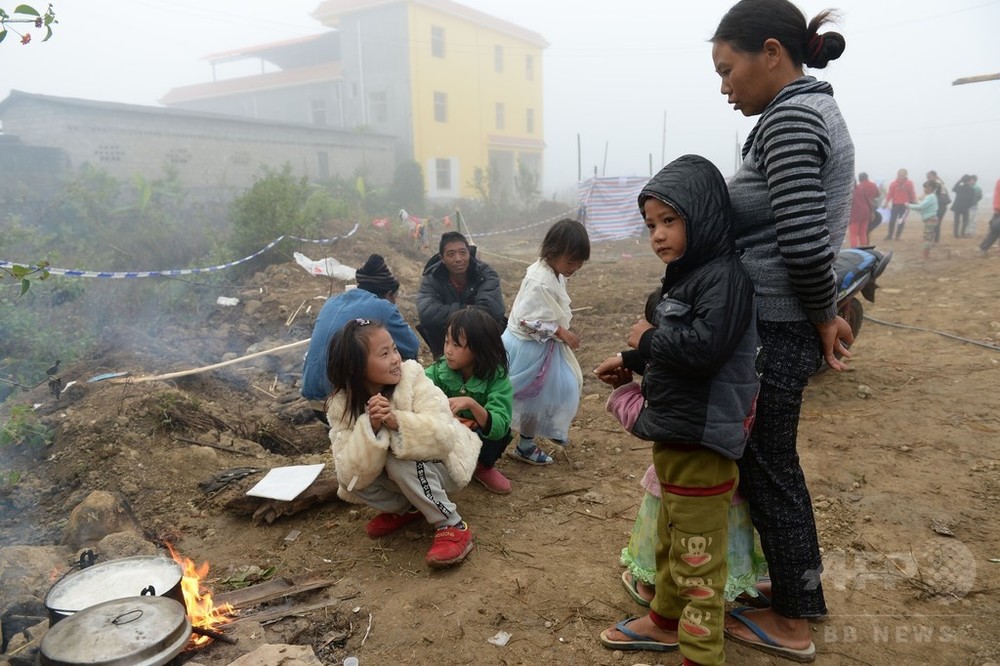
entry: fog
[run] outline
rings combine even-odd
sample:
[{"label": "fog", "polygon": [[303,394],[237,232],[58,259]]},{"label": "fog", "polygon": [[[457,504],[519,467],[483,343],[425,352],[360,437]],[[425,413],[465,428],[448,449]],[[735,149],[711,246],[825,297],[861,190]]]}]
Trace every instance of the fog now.
[{"label": "fog", "polygon": [[[754,122],[733,111],[720,93],[707,40],[731,1],[680,2],[629,0],[606,3],[572,0],[462,0],[463,4],[538,32],[551,44],[544,55],[545,195],[573,186],[578,176],[578,156],[581,174],[645,175],[673,157],[693,151],[709,157],[728,175],[733,172],[737,142],[743,140]],[[1000,22],[1000,0],[877,0],[844,0],[827,4],[810,0],[797,3],[810,16],[831,5],[842,12],[837,29],[848,39],[845,55],[825,69],[809,72],[832,83],[856,144],[858,169],[877,179],[890,179],[904,166],[918,183],[928,169],[936,169],[950,187],[962,173],[976,173],[986,193],[1000,175],[996,151],[1000,134],[1000,80],[953,86],[956,78],[1000,72],[1000,50],[994,33]],[[217,0],[204,4],[166,0],[92,0],[56,5],[58,23],[52,40],[21,46],[13,34],[0,46],[0,98],[13,89],[40,94],[153,105],[171,88],[212,80],[211,68],[203,58],[210,53],[313,34],[327,30],[309,16],[321,0],[284,0],[280,3]]]}]

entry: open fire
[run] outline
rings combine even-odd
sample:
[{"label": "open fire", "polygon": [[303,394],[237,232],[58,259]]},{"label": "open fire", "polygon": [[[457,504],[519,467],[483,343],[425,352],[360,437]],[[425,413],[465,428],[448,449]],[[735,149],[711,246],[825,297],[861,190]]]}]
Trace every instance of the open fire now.
[{"label": "open fire", "polygon": [[202,584],[209,571],[208,561],[197,567],[190,558],[179,555],[168,542],[167,546],[174,561],[183,567],[183,576],[181,584],[185,606],[194,631],[192,638],[192,646],[203,646],[213,639],[212,633],[218,633],[220,627],[232,621],[230,617],[234,610],[231,605],[225,603],[216,608],[211,592],[203,588]]}]

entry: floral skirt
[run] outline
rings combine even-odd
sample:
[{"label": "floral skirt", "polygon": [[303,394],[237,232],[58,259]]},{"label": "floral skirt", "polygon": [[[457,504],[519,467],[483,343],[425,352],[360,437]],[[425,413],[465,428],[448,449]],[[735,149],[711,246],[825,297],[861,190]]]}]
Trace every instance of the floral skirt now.
[{"label": "floral skirt", "polygon": [[[766,561],[756,541],[747,502],[737,496],[728,510],[728,575],[725,587],[725,598],[730,601],[745,593],[756,597],[755,583],[767,572]],[[649,586],[655,586],[655,554],[657,539],[657,526],[661,499],[646,491],[639,509],[628,545],[621,553],[621,564],[627,567],[633,578]]]}]

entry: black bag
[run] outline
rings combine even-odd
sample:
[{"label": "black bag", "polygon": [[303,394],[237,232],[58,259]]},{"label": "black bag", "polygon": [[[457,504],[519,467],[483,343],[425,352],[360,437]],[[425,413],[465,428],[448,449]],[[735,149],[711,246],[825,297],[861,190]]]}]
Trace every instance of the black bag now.
[{"label": "black bag", "polygon": [[869,233],[878,227],[883,221],[881,213],[877,210],[873,210],[868,224],[868,231]]}]

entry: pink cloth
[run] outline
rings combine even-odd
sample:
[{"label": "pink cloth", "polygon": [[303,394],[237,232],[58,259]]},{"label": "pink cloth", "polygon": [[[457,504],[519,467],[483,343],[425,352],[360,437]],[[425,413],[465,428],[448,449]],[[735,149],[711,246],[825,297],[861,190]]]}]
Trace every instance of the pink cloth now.
[{"label": "pink cloth", "polygon": [[606,405],[607,410],[620,422],[627,431],[631,433],[633,427],[643,406],[644,401],[639,384],[635,382],[630,382],[613,390],[608,399]]},{"label": "pink cloth", "polygon": [[[606,405],[607,409],[630,433],[644,404],[640,386],[635,382],[631,382],[613,390],[608,399]],[[657,498],[661,498],[661,489],[654,466],[651,464],[644,474],[640,483],[645,490]],[[744,501],[737,491],[733,495],[732,504],[737,505]]]}]

